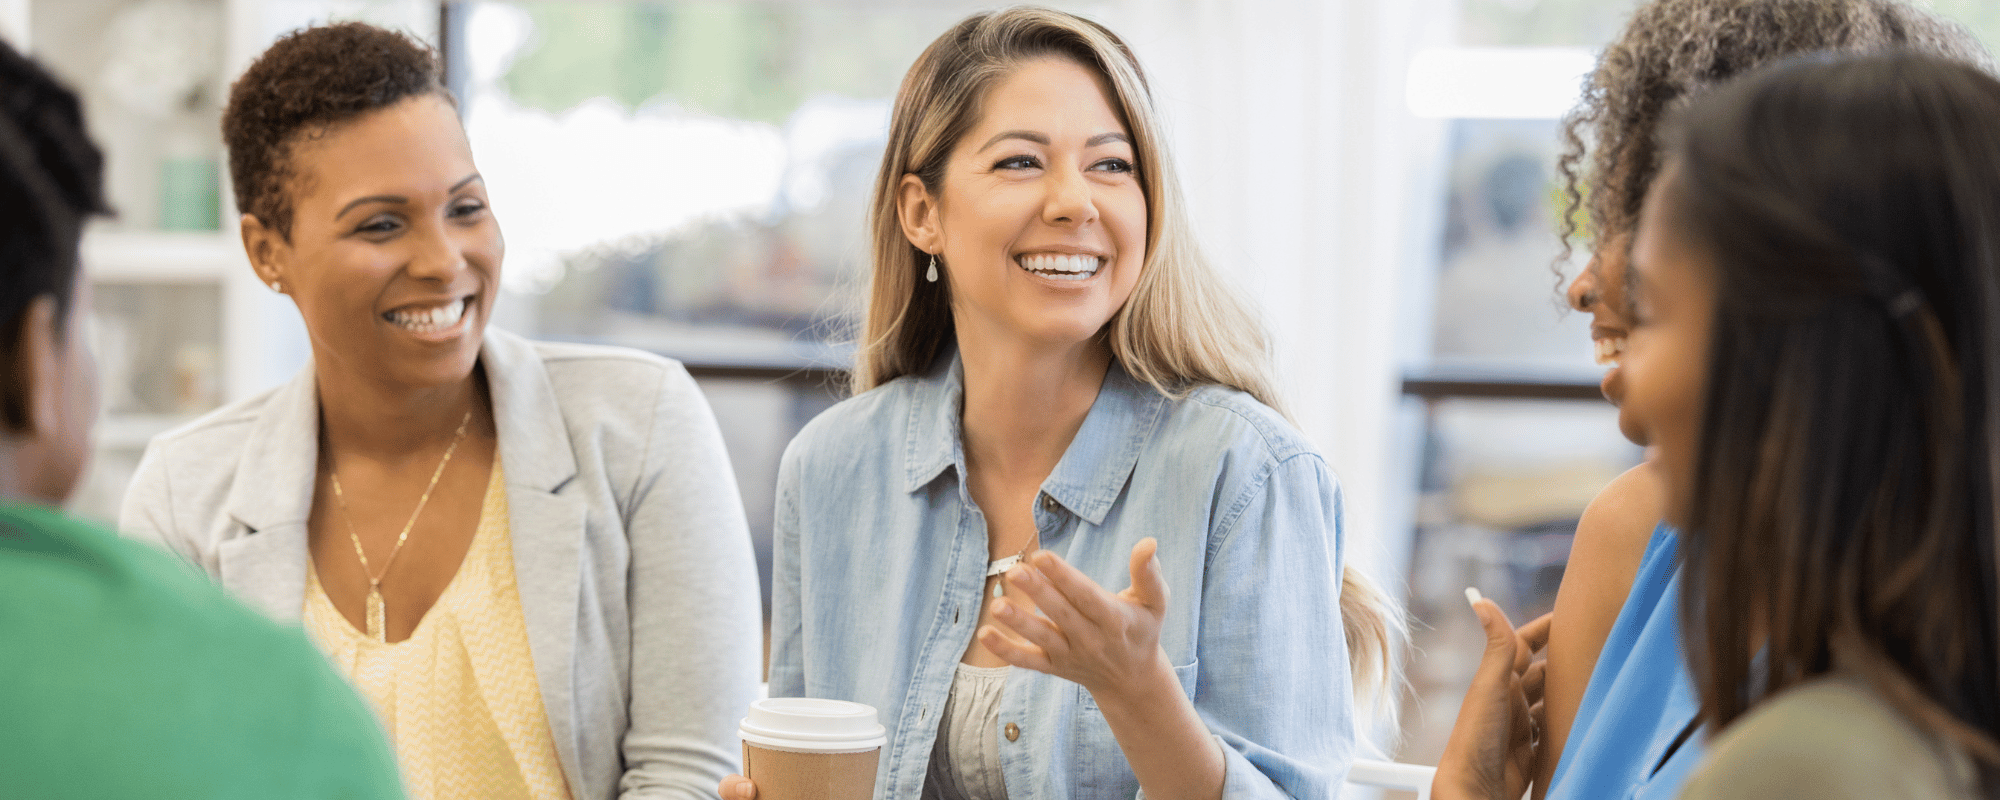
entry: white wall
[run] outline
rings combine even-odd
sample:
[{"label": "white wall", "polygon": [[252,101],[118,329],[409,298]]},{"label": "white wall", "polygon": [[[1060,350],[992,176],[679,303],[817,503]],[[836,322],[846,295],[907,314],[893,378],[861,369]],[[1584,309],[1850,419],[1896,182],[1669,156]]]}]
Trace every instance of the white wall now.
[{"label": "white wall", "polygon": [[26,48],[29,44],[28,39],[30,8],[29,0],[0,0],[0,40],[4,40],[18,50]]}]

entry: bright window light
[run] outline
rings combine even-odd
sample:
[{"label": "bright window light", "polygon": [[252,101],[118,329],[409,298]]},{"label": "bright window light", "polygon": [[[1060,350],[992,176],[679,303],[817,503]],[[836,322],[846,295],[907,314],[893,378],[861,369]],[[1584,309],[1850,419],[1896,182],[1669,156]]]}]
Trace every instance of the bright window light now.
[{"label": "bright window light", "polygon": [[1414,115],[1429,118],[1530,119],[1558,119],[1579,101],[1583,78],[1594,66],[1595,56],[1586,48],[1430,48],[1419,51],[1410,62],[1407,83],[1407,104]]}]

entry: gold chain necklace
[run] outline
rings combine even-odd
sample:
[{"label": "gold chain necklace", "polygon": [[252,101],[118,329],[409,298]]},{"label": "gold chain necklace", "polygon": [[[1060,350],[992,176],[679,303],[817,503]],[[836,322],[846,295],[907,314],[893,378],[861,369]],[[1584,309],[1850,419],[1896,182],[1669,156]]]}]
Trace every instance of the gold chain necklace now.
[{"label": "gold chain necklace", "polygon": [[357,556],[369,582],[369,590],[367,594],[365,622],[367,635],[379,642],[386,642],[385,607],[379,588],[408,537],[457,447],[464,437],[472,414],[469,409],[457,429],[452,440],[409,519],[403,527],[380,575],[373,573],[352,522],[351,517],[338,476],[329,459],[329,470],[333,490]]}]

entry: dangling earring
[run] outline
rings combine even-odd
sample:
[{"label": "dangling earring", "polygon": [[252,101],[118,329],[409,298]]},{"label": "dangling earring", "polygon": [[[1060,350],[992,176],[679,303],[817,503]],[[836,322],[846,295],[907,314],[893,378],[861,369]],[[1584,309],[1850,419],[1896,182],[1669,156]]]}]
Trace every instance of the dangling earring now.
[{"label": "dangling earring", "polygon": [[926,278],[927,282],[936,283],[939,278],[936,256],[933,254],[930,259]]}]

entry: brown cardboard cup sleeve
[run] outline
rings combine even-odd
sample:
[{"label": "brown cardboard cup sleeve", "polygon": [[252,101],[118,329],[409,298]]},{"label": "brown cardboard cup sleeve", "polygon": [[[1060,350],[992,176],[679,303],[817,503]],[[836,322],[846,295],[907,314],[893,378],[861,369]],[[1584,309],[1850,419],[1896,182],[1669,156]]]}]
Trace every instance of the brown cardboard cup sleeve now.
[{"label": "brown cardboard cup sleeve", "polygon": [[744,757],[744,775],[756,785],[759,800],[868,800],[872,797],[880,749],[887,739],[873,706],[845,701],[810,698],[770,698],[754,702],[740,725]]}]

